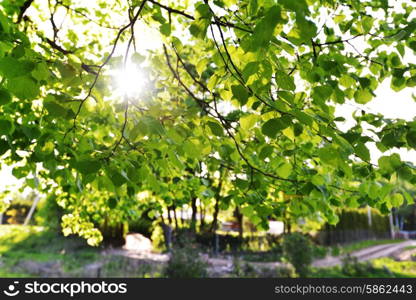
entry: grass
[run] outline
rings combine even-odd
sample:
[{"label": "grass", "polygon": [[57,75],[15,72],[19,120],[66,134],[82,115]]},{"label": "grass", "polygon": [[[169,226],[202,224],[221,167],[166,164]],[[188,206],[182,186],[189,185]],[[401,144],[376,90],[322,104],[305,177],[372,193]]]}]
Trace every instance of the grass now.
[{"label": "grass", "polygon": [[416,262],[414,261],[396,261],[390,258],[384,257],[386,258],[379,258],[372,261],[373,265],[380,268],[385,267],[389,269],[392,273],[401,275],[401,277],[408,277],[415,278],[416,276]]},{"label": "grass", "polygon": [[403,248],[404,251],[416,249],[416,246],[407,246]]},{"label": "grass", "polygon": [[356,242],[351,244],[343,245],[340,248],[340,254],[345,254],[350,253],[356,251],[362,250],[362,249],[378,245],[382,245],[386,244],[397,243],[403,242],[405,240],[397,239],[386,239],[384,240],[368,240]]},{"label": "grass", "polygon": [[132,260],[114,255],[105,255],[101,254],[102,247],[89,247],[85,240],[81,238],[72,236],[68,237],[64,237],[55,230],[50,230],[46,228],[38,226],[8,225],[0,225],[0,278],[9,277],[30,277],[43,276],[46,274],[29,274],[27,270],[21,267],[22,263],[28,261],[38,263],[48,262],[49,263],[57,263],[60,272],[58,274],[68,277],[72,277],[85,276],[85,266],[89,264],[102,265],[100,272],[101,276],[108,277],[136,277],[161,276],[156,273],[161,271],[161,266],[140,261],[136,261],[133,265]]},{"label": "grass", "polygon": [[22,273],[14,273],[9,271],[8,269],[0,268],[0,278],[25,278],[30,277],[30,274]]},{"label": "grass", "polygon": [[416,262],[412,261],[407,261],[399,262],[394,260],[386,257],[382,258],[375,259],[370,262],[363,263],[359,263],[360,269],[360,273],[356,273],[348,275],[345,271],[342,266],[336,266],[328,268],[312,268],[311,273],[309,277],[328,278],[347,278],[351,277],[372,278],[416,278]]},{"label": "grass", "polygon": [[245,261],[252,262],[277,262],[282,260],[282,253],[277,251],[269,251],[267,252],[251,252],[253,253],[248,252],[242,255],[241,254],[241,258]]},{"label": "grass", "polygon": [[368,272],[364,273],[360,276],[355,275],[353,276],[346,275],[342,270],[342,266],[334,266],[336,267],[324,268],[313,268],[310,275],[307,277],[318,278],[351,278],[351,277],[355,278],[359,277],[364,278],[398,278],[409,277],[402,274],[392,274],[382,268],[375,268]]},{"label": "grass", "polygon": [[[343,267],[344,266],[337,266],[326,268],[312,268],[311,271],[310,277],[337,278],[359,277],[370,278],[416,278],[416,261],[403,261],[399,262],[387,257],[385,257],[372,260],[373,261],[362,263],[356,263],[352,268],[359,271],[352,275],[347,273]],[[339,255],[343,256],[343,255],[377,245],[382,245],[402,242],[404,240],[394,240],[386,239],[384,240],[372,240],[362,241],[339,247],[332,247],[328,249],[334,256]],[[404,248],[404,250],[408,250],[415,249],[415,246],[409,246]]]},{"label": "grass", "polygon": [[87,263],[94,262],[99,256],[97,249],[89,247],[81,238],[64,237],[58,233],[39,226],[5,225],[0,225],[0,259],[2,263],[0,270],[0,277],[26,277],[31,274],[26,274],[19,271],[17,266],[20,262],[25,261],[45,262],[50,261],[58,261],[62,262],[63,271],[68,272],[75,272]]}]

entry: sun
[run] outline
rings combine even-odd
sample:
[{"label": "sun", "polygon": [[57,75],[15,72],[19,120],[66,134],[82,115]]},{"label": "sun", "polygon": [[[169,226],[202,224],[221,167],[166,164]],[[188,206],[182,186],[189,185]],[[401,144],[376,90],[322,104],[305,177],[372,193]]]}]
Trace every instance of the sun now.
[{"label": "sun", "polygon": [[142,93],[145,86],[146,79],[143,71],[136,65],[132,63],[128,63],[125,67],[114,72],[115,84],[116,91],[120,96],[132,98],[138,97]]}]

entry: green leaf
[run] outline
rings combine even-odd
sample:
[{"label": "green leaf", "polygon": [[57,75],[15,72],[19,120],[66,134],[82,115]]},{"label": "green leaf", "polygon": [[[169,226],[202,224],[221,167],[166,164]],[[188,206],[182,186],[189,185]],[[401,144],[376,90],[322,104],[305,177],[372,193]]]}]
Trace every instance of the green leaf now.
[{"label": "green leaf", "polygon": [[111,209],[113,209],[117,207],[117,203],[118,203],[117,199],[114,197],[110,197],[108,200],[108,207]]},{"label": "green leaf", "polygon": [[355,80],[350,76],[346,74],[344,74],[340,77],[339,82],[343,87],[349,88],[356,84],[356,80]]},{"label": "green leaf", "polygon": [[209,122],[207,123],[210,128],[212,133],[217,136],[223,136],[223,129],[221,125],[216,122],[211,121],[207,121]]},{"label": "green leaf", "polygon": [[394,187],[394,185],[390,184],[387,184],[383,185],[383,186],[379,192],[379,197],[383,199],[384,198],[391,192]]},{"label": "green leaf", "polygon": [[51,116],[56,117],[66,117],[68,113],[67,109],[55,102],[44,102],[44,106],[47,110]]},{"label": "green leaf", "polygon": [[290,163],[286,162],[279,166],[278,169],[276,171],[279,176],[286,179],[287,178],[289,177],[292,171],[292,165]]},{"label": "green leaf", "polygon": [[212,189],[208,188],[206,189],[202,192],[202,196],[204,196],[206,198],[213,198],[215,196],[215,192]]},{"label": "green leaf", "polygon": [[171,25],[168,23],[164,23],[166,24],[162,24],[159,28],[159,30],[163,35],[168,36],[171,34]]},{"label": "green leaf", "polygon": [[404,165],[398,169],[397,172],[398,175],[400,179],[406,180],[410,180],[409,181],[413,178],[413,174],[411,168],[405,165]]},{"label": "green leaf", "polygon": [[284,7],[289,10],[291,10],[300,14],[307,14],[308,10],[308,5],[305,0],[280,0],[279,3],[280,4]]},{"label": "green leaf", "polygon": [[277,6],[272,6],[267,12],[263,18],[259,21],[254,29],[253,33],[253,37],[252,48],[255,50],[265,48],[268,46],[270,41],[273,37],[275,28],[281,18],[280,13],[280,8]]},{"label": "green leaf", "polygon": [[274,147],[269,145],[265,145],[261,150],[259,156],[260,159],[263,160],[268,157],[273,153]]},{"label": "green leaf", "polygon": [[126,183],[127,182],[127,178],[121,174],[118,170],[114,169],[113,169],[109,171],[108,175],[111,181],[113,182],[114,186],[119,187]]},{"label": "green leaf", "polygon": [[7,83],[7,87],[11,93],[12,93],[17,97],[21,99],[26,99],[31,100],[37,97],[38,96],[40,87],[39,86],[32,78],[25,76],[21,76],[8,81]]},{"label": "green leaf", "polygon": [[209,19],[212,17],[212,13],[210,8],[208,4],[202,3],[200,3],[196,5],[196,13],[197,11],[196,17],[199,18],[205,18]]},{"label": "green leaf", "polygon": [[277,71],[275,81],[279,88],[292,91],[296,89],[296,86],[295,86],[293,77],[292,77],[288,75],[284,72],[282,71]]},{"label": "green leaf", "polygon": [[143,121],[149,133],[155,135],[159,135],[164,133],[164,128],[160,121],[150,116],[147,116],[143,118]]},{"label": "green leaf", "polygon": [[82,160],[76,161],[72,163],[72,166],[76,169],[81,173],[86,175],[88,174],[92,174],[96,173],[100,170],[101,166],[101,165],[100,161],[91,159],[84,159]]},{"label": "green leaf", "polygon": [[11,149],[10,148],[9,143],[7,141],[0,139],[0,156],[7,152],[7,150]]},{"label": "green leaf", "polygon": [[406,204],[409,205],[415,204],[414,203],[414,199],[408,192],[404,191],[403,192],[404,196],[406,200]]},{"label": "green leaf", "polygon": [[1,11],[0,13],[0,25],[1,25],[0,29],[6,33],[8,34],[10,31],[10,27],[14,24],[6,17],[5,16]]},{"label": "green leaf", "polygon": [[132,62],[133,62],[138,65],[140,65],[146,58],[145,56],[140,54],[141,53],[136,52],[132,54],[131,58]]},{"label": "green leaf", "polygon": [[38,127],[33,126],[33,127],[22,125],[24,126],[20,126],[20,128],[22,131],[30,140],[35,139],[39,137],[41,133]]},{"label": "green leaf", "polygon": [[31,73],[34,78],[39,81],[42,80],[46,80],[50,77],[51,73],[47,65],[45,65],[47,64],[42,62],[42,63],[37,64],[35,68]]},{"label": "green leaf", "polygon": [[365,145],[365,144],[360,142],[354,147],[356,155],[364,161],[369,161],[370,159],[370,153],[368,149]]},{"label": "green leaf", "polygon": [[197,19],[190,25],[189,30],[192,36],[197,37],[195,38],[203,39],[206,37],[208,26],[210,25],[210,21],[207,19]]},{"label": "green leaf", "polygon": [[291,30],[288,34],[288,37],[291,42],[297,45],[304,43],[310,42],[311,39],[314,38],[317,32],[317,28],[315,24],[313,22],[301,17],[299,17],[295,23],[295,24]]},{"label": "green leaf", "polygon": [[360,104],[365,104],[372,100],[373,95],[367,90],[364,90],[360,89],[355,92],[354,97],[355,101]]},{"label": "green leaf", "polygon": [[396,171],[401,165],[402,163],[398,154],[393,154],[390,156],[383,156],[378,159],[378,164],[382,172],[391,174],[392,173]]},{"label": "green leaf", "polygon": [[242,190],[247,189],[248,185],[249,187],[249,182],[246,180],[241,179],[237,178],[236,178],[235,182],[235,186]]},{"label": "green leaf", "polygon": [[409,146],[415,149],[416,149],[416,131],[412,130],[413,131],[408,131],[406,135],[406,140]]},{"label": "green leaf", "polygon": [[322,86],[318,86],[313,88],[312,93],[312,98],[319,103],[322,103],[326,101],[331,95],[333,91],[333,90],[330,86],[324,85]]},{"label": "green leaf", "polygon": [[277,133],[281,131],[289,126],[289,123],[287,123],[280,118],[274,118],[265,122],[262,127],[262,133],[267,136],[273,138],[275,138],[277,134]]},{"label": "green leaf", "polygon": [[416,76],[413,76],[409,78],[406,81],[407,88],[408,87],[415,87],[416,85]]},{"label": "green leaf", "polygon": [[307,114],[301,111],[297,110],[293,110],[292,112],[291,110],[291,114],[297,119],[301,122],[306,125],[311,126],[313,125],[313,118]]},{"label": "green leaf", "polygon": [[324,184],[325,182],[325,180],[323,176],[318,174],[317,174],[313,176],[312,175],[312,179],[311,181],[314,185],[319,186]]},{"label": "green leaf", "polygon": [[249,0],[249,2],[248,6],[250,15],[256,15],[258,8],[258,0]]},{"label": "green leaf", "polygon": [[318,155],[321,160],[325,163],[333,166],[337,166],[338,164],[339,153],[331,147],[323,147],[325,148],[320,148],[318,151]]},{"label": "green leaf", "polygon": [[241,128],[245,130],[249,130],[253,128],[253,127],[256,123],[258,119],[258,116],[253,114],[248,114],[250,115],[243,116],[240,118],[240,122]]},{"label": "green leaf", "polygon": [[241,85],[235,85],[231,86],[233,96],[239,101],[242,106],[246,104],[249,96],[247,91],[246,88]]},{"label": "green leaf", "polygon": [[390,200],[391,205],[394,207],[399,207],[403,204],[404,200],[404,199],[403,195],[399,193],[394,193],[396,194],[393,194]]},{"label": "green leaf", "polygon": [[15,58],[11,57],[2,57],[4,58],[0,58],[0,73],[2,74],[9,79],[12,79],[21,76],[25,75],[33,70],[35,64],[32,62],[19,60]]},{"label": "green leaf", "polygon": [[5,135],[11,134],[14,128],[12,122],[9,120],[4,119],[0,119],[0,136],[4,134]]},{"label": "green leaf", "polygon": [[368,16],[364,16],[361,21],[361,23],[364,33],[368,33],[372,28],[373,27],[374,19]]},{"label": "green leaf", "polygon": [[246,83],[250,77],[251,76],[257,72],[258,72],[259,68],[259,64],[256,62],[249,62],[244,68],[242,72],[243,77]]},{"label": "green leaf", "polygon": [[4,89],[0,89],[0,105],[4,105],[10,103],[12,101],[12,97],[8,91]]},{"label": "green leaf", "polygon": [[241,208],[241,213],[246,216],[250,218],[254,213],[254,210],[252,206],[246,206]]}]

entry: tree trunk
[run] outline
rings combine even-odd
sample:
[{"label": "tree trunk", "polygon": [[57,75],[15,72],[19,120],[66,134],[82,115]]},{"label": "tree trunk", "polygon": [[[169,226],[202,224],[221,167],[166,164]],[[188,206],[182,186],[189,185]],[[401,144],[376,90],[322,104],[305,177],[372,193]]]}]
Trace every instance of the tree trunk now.
[{"label": "tree trunk", "polygon": [[219,205],[219,204],[221,200],[221,193],[223,181],[220,173],[219,182],[219,183],[216,189],[216,200],[214,208],[213,220],[211,226],[210,230],[211,232],[215,232],[217,230],[218,224]]},{"label": "tree trunk", "polygon": [[198,198],[194,197],[191,200],[191,205],[192,211],[191,222],[190,227],[193,232],[197,231],[196,230],[196,223],[197,211],[197,207],[196,203],[197,199]]},{"label": "tree trunk", "polygon": [[218,195],[216,200],[214,208],[213,219],[210,230],[211,232],[215,232],[217,229],[218,223],[219,205],[220,200],[220,196]]},{"label": "tree trunk", "polygon": [[205,223],[205,208],[202,204],[201,202],[200,207],[200,230],[201,232],[204,231]]},{"label": "tree trunk", "polygon": [[175,224],[175,228],[179,228],[178,220],[176,212],[176,206],[172,206],[173,213],[174,217]]},{"label": "tree trunk", "polygon": [[235,217],[236,217],[239,228],[238,229],[239,233],[239,237],[242,242],[243,238],[243,216],[240,211],[238,206],[237,206],[234,213]]},{"label": "tree trunk", "polygon": [[29,224],[37,206],[39,202],[40,198],[38,195],[36,195],[31,207],[27,216],[26,217],[23,225],[29,225]]},{"label": "tree trunk", "polygon": [[290,219],[286,219],[285,226],[286,224],[285,228],[286,226],[286,233],[289,234],[291,233],[291,226]]},{"label": "tree trunk", "polygon": [[172,223],[171,213],[170,215],[171,211],[170,207],[167,208],[167,212],[168,222],[170,226]]}]

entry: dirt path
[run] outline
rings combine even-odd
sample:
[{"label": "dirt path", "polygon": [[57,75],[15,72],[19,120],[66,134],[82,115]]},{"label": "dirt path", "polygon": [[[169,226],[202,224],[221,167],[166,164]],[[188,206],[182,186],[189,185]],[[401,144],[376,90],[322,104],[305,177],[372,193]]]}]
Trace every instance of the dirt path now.
[{"label": "dirt path", "polygon": [[[406,247],[411,246],[416,246],[416,241],[410,240],[399,243],[387,244],[374,246],[362,249],[351,253],[352,256],[357,257],[358,261],[365,261],[377,258],[390,256],[396,252],[401,250]],[[326,256],[328,257],[321,259],[315,261],[312,265],[315,267],[329,267],[342,264],[341,257]]]},{"label": "dirt path", "polygon": [[[416,240],[410,240],[398,243],[378,245],[362,249],[351,253],[351,255],[357,257],[358,261],[365,261],[377,258],[391,256],[403,251],[404,248],[410,246],[416,246]],[[163,264],[167,262],[169,258],[169,254],[161,254],[144,251],[140,251],[121,249],[112,249],[104,254],[122,256],[137,260],[143,260]],[[201,257],[202,258],[209,263],[209,272],[217,276],[231,273],[233,269],[233,261],[232,257],[210,257],[204,253]],[[312,267],[330,267],[342,264],[342,257],[327,256],[325,258],[313,261]],[[275,268],[284,264],[283,263],[277,262],[250,262],[251,265],[259,269],[266,268]]]}]

